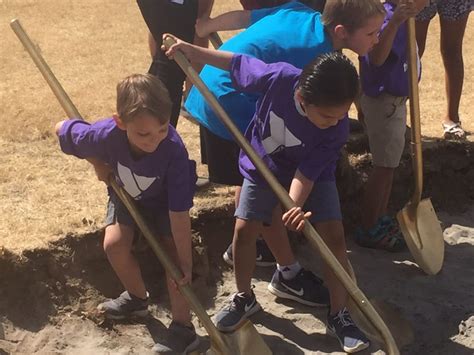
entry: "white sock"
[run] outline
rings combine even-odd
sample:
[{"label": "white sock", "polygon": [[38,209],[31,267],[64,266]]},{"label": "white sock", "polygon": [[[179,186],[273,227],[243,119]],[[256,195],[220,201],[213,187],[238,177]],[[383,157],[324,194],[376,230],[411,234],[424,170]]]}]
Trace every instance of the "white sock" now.
[{"label": "white sock", "polygon": [[284,279],[288,280],[294,278],[302,268],[298,261],[294,263],[289,265],[283,265],[277,264],[277,270],[281,272]]}]

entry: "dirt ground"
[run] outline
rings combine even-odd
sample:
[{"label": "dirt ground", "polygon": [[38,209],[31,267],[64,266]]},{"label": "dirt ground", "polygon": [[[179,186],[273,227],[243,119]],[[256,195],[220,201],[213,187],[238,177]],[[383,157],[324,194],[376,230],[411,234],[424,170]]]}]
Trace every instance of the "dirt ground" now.
[{"label": "dirt ground", "polygon": [[[152,313],[148,319],[121,323],[103,322],[93,311],[98,302],[121,292],[120,285],[104,256],[101,247],[105,191],[85,162],[61,154],[51,130],[55,122],[64,118],[64,112],[9,26],[10,19],[19,18],[79,110],[85,118],[92,121],[114,113],[115,83],[130,73],[146,71],[150,62],[146,41],[146,29],[135,2],[117,1],[0,0],[0,215],[0,354],[58,353],[65,354],[146,354],[170,322],[161,268],[149,249],[139,244],[137,251],[152,297]],[[443,71],[439,53],[439,27],[436,19],[430,29],[420,90],[422,125],[425,147],[425,195],[431,197],[443,227],[446,250],[444,268],[438,276],[428,277],[419,270],[408,252],[395,255],[357,247],[351,241],[350,234],[357,221],[361,183],[366,179],[370,161],[364,136],[353,136],[348,145],[350,169],[344,173],[339,186],[346,220],[349,254],[362,290],[371,299],[383,300],[407,320],[414,333],[413,339],[404,339],[403,354],[474,354],[474,348],[474,173],[473,135],[465,144],[448,144],[436,139],[441,136],[440,120],[445,109]],[[230,241],[232,228],[232,187],[212,186],[196,196],[193,212],[195,289],[210,315],[214,315],[235,290],[232,270],[222,261],[221,255]],[[258,269],[254,281],[256,294],[264,310],[251,319],[275,354],[338,353],[338,342],[325,334],[326,311],[275,300],[265,289],[273,270]],[[474,121],[468,106],[474,99],[474,26],[471,18],[464,41],[465,82],[460,112],[464,127],[474,132]],[[391,208],[394,212],[403,207],[411,194],[412,178],[409,156],[405,155],[396,177]],[[178,128],[193,158],[199,161],[199,144],[196,126],[181,118]],[[294,237],[292,243],[302,264],[320,274],[319,261],[301,237]],[[238,2],[216,0],[214,14],[238,8]],[[384,353],[380,344],[374,344],[366,353]],[[207,175],[206,167],[199,165],[199,175]],[[200,326],[204,348],[208,339]],[[223,33],[224,40],[232,33]]]}]

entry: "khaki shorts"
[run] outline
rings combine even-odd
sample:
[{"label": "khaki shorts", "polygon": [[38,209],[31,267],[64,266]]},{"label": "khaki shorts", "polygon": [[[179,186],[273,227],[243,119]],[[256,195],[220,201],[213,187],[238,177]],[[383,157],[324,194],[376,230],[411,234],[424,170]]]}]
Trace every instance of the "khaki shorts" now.
[{"label": "khaki shorts", "polygon": [[407,111],[406,104],[407,97],[398,97],[383,93],[376,98],[362,95],[360,102],[361,108],[364,115],[364,122],[369,141],[370,150],[372,154],[372,161],[375,166],[393,168],[398,167],[404,149],[405,141]]}]

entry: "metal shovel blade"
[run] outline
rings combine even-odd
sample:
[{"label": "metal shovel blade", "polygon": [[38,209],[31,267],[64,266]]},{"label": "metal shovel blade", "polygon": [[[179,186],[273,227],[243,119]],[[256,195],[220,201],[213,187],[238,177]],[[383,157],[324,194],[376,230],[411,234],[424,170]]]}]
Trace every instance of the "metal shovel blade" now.
[{"label": "metal shovel blade", "polygon": [[430,275],[435,275],[441,270],[444,259],[444,242],[442,229],[430,199],[422,199],[416,207],[410,201],[397,215],[398,221],[407,245],[412,255],[416,262],[423,271]]},{"label": "metal shovel blade", "polygon": [[[259,334],[252,323],[247,319],[244,324],[235,331],[221,335],[226,338],[227,346],[232,349],[232,354],[241,355],[254,354],[271,355],[272,353]],[[212,355],[223,354],[212,346],[207,352],[206,355]]]}]

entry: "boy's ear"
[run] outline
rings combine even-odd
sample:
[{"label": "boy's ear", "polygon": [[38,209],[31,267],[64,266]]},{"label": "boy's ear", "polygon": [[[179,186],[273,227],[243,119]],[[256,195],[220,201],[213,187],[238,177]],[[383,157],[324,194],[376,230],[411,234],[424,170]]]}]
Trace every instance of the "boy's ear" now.
[{"label": "boy's ear", "polygon": [[344,40],[347,38],[348,34],[347,30],[344,26],[344,25],[339,24],[334,27],[334,33],[337,39],[340,40]]},{"label": "boy's ear", "polygon": [[118,114],[115,113],[113,116],[113,118],[118,128],[122,130],[126,130],[126,126],[124,122],[122,121],[118,115]]},{"label": "boy's ear", "polygon": [[297,102],[301,104],[304,103],[304,100],[301,94],[301,93],[300,89],[296,89],[295,94],[295,98]]}]

